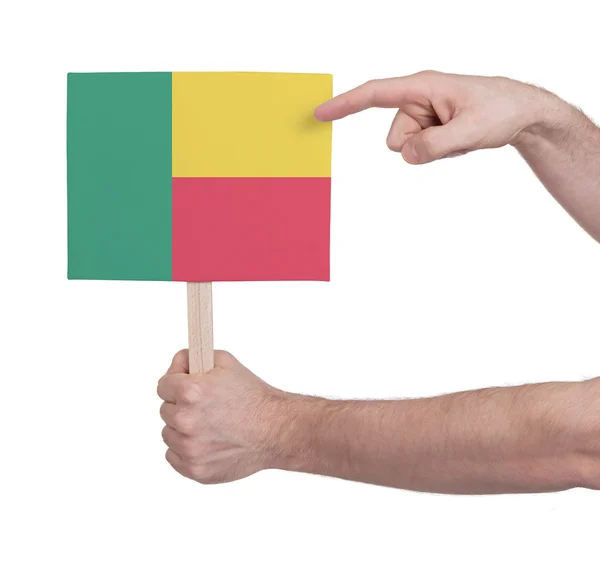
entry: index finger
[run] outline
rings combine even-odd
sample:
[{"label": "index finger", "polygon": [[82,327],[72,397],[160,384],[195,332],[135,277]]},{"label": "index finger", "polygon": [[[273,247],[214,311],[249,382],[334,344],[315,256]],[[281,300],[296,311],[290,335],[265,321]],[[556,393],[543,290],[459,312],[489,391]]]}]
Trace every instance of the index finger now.
[{"label": "index finger", "polygon": [[372,107],[389,108],[398,108],[409,96],[414,96],[418,87],[413,76],[393,78],[371,80],[357,87],[339,95],[325,102],[316,108],[314,112],[315,117],[321,121],[329,121],[336,120]]}]

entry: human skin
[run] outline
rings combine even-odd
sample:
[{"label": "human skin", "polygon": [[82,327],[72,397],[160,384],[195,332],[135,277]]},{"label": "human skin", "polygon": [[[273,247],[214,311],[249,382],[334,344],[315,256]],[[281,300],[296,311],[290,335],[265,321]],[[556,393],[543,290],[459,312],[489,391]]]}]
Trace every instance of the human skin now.
[{"label": "human skin", "polygon": [[[423,399],[387,400],[333,400],[288,393],[272,387],[252,373],[227,352],[215,351],[215,368],[206,375],[188,375],[188,353],[184,350],[176,355],[166,375],[158,383],[158,394],[164,401],[161,407],[168,461],[181,474],[204,484],[237,480],[264,469],[278,469],[312,473],[398,488],[440,493],[479,494],[557,491],[577,487],[600,489],[600,378],[579,382],[561,382],[476,390]],[[406,77],[371,81],[329,101],[314,110],[319,120],[335,120],[371,107],[389,107],[398,109],[387,140],[390,149],[400,152],[408,163],[421,164],[475,150],[512,145],[518,150],[550,193],[590,235],[600,242],[600,131],[583,113],[543,89],[504,78],[463,76],[426,72]]]},{"label": "human skin", "polygon": [[490,388],[423,399],[357,401],[351,400],[332,400],[284,392],[269,385],[252,373],[227,352],[215,351],[215,369],[204,375],[188,375],[188,351],[184,350],[176,354],[166,375],[159,381],[158,394],[164,401],[159,412],[165,423],[163,438],[168,447],[166,458],[180,474],[204,484],[219,483],[236,480],[268,468],[319,474],[397,488],[440,493],[480,494],[557,491],[575,487],[600,488],[600,379],[574,383],[549,383],[506,388]]},{"label": "human skin", "polygon": [[420,164],[481,149],[499,148],[510,144],[516,148],[552,195],[591,236],[600,242],[600,129],[580,111],[546,90],[503,77],[466,76],[426,71],[406,77],[373,80],[338,96],[316,108],[315,116],[322,121],[337,120],[372,107],[398,108],[386,141],[390,149],[401,153],[407,163]]}]

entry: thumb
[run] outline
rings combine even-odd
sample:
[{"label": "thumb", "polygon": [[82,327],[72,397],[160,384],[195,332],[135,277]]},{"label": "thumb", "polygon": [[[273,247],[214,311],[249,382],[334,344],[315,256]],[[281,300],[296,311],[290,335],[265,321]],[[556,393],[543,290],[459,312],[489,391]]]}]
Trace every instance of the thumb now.
[{"label": "thumb", "polygon": [[167,374],[178,373],[189,373],[189,353],[188,349],[182,349],[176,353],[172,361],[172,363],[167,372]]},{"label": "thumb", "polygon": [[423,164],[432,162],[448,156],[477,149],[480,138],[478,131],[468,117],[460,117],[450,121],[444,125],[430,127],[412,136],[405,144],[402,150],[403,157],[409,164]]}]

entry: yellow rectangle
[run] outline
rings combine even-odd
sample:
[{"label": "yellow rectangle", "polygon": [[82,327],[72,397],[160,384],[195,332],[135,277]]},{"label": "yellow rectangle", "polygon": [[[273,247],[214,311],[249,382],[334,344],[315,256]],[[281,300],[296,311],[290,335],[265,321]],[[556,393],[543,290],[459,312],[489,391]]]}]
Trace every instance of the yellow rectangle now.
[{"label": "yellow rectangle", "polygon": [[174,177],[329,177],[331,173],[331,123],[318,122],[313,115],[314,107],[332,97],[332,76],[328,74],[272,73],[247,72],[184,72],[172,74],[172,164]]}]

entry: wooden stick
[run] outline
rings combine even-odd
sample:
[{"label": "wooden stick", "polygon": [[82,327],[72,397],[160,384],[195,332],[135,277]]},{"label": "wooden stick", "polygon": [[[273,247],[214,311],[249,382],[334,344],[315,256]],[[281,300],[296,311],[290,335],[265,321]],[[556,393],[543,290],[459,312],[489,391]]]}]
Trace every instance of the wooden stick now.
[{"label": "wooden stick", "polygon": [[208,282],[197,283],[188,281],[187,287],[188,321],[189,357],[190,374],[204,374],[214,367],[212,305],[212,283]]}]

